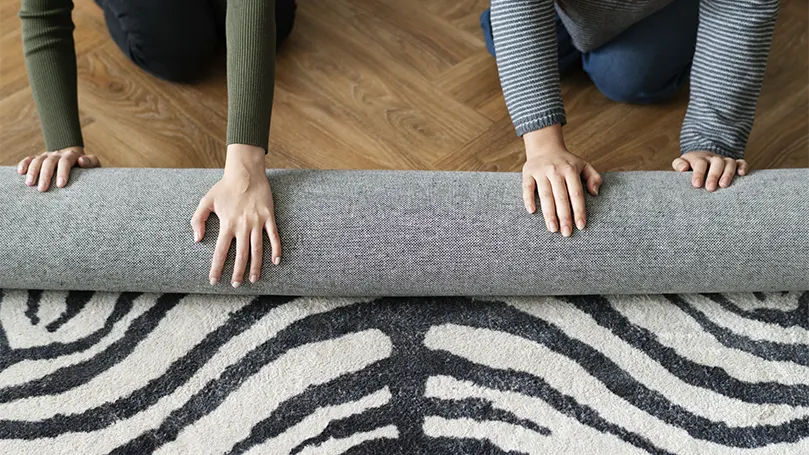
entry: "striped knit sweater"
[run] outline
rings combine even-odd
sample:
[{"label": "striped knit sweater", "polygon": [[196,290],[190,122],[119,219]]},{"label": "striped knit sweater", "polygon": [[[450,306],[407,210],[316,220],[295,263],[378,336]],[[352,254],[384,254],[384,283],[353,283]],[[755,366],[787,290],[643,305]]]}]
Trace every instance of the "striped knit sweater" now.
[{"label": "striped knit sweater", "polygon": [[[634,24],[668,4],[672,0],[558,0],[554,9],[554,0],[491,0],[491,17],[498,69],[505,98],[512,120],[519,135],[551,125],[565,123],[565,113],[560,90],[555,27],[555,14],[557,10],[576,47],[583,52],[592,50],[607,42]],[[742,159],[753,122],[780,0],[701,0],[696,50],[692,66],[690,99],[681,132],[680,145],[681,153],[700,150]]]}]

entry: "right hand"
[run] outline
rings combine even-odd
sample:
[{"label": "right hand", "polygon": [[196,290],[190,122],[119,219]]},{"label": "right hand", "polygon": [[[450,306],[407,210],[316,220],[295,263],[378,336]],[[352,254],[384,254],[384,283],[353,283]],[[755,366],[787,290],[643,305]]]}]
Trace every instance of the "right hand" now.
[{"label": "right hand", "polygon": [[201,200],[191,220],[196,243],[204,238],[206,230],[206,222],[212,212],[219,218],[220,226],[209,275],[210,284],[214,285],[221,279],[223,268],[231,245],[236,239],[236,254],[231,284],[235,289],[243,283],[248,260],[250,260],[249,280],[252,284],[259,280],[263,261],[263,231],[267,232],[271,248],[272,264],[279,265],[281,256],[281,245],[275,219],[273,198],[269,182],[265,172],[264,157],[264,148],[242,144],[230,144],[227,149],[227,156],[223,176]]},{"label": "right hand", "polygon": [[562,141],[561,126],[555,125],[523,135],[526,145],[526,162],[523,168],[523,196],[526,209],[530,213],[536,213],[535,193],[538,193],[547,229],[551,232],[560,231],[565,238],[573,234],[573,219],[579,231],[586,226],[586,217],[585,202],[582,184],[582,178],[586,181],[588,193],[597,197],[599,188],[603,181],[601,176],[591,164],[568,151]]},{"label": "right hand", "polygon": [[18,165],[18,174],[26,176],[26,185],[31,186],[38,185],[38,190],[45,193],[49,188],[55,172],[57,181],[57,187],[62,188],[68,183],[71,168],[77,165],[82,168],[94,168],[100,166],[99,160],[93,155],[85,155],[83,147],[71,147],[51,152],[45,152],[37,156],[29,156],[20,161]]}]

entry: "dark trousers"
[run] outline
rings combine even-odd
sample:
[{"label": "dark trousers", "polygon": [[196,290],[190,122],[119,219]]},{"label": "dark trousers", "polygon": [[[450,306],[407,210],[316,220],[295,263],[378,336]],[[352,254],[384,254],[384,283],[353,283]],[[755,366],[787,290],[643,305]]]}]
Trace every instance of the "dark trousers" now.
[{"label": "dark trousers", "polygon": [[[559,67],[563,75],[580,66],[585,70],[599,90],[606,96],[615,101],[636,104],[647,104],[668,99],[675,95],[688,79],[696,45],[699,8],[699,0],[675,0],[670,4],[632,26],[609,42],[590,52],[582,53],[573,46],[570,35],[557,15],[556,21]],[[481,15],[481,25],[489,52],[495,56],[489,10]]]},{"label": "dark trousers", "polygon": [[[225,22],[226,0],[94,0],[102,7],[110,35],[125,55],[142,69],[161,79],[177,82],[190,82],[200,77],[213,59],[219,46],[225,44]],[[276,30],[276,42],[279,46],[292,30],[296,8],[296,0],[275,0]]]}]

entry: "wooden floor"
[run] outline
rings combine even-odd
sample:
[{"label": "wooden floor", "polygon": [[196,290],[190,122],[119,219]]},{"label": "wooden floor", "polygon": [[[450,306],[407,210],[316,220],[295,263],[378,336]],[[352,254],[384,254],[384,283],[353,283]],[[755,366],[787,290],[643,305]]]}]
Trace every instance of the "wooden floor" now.
[{"label": "wooden floor", "polygon": [[[279,53],[268,167],[339,169],[418,169],[518,171],[525,154],[509,119],[499,87],[495,63],[486,51],[477,20],[488,0],[301,0],[294,32]],[[88,153],[98,154],[105,166],[138,167],[221,167],[225,157],[226,95],[224,59],[220,59],[204,82],[191,86],[166,83],[149,76],[128,61],[109,38],[101,12],[91,0],[76,0],[75,14],[81,119]],[[583,74],[564,81],[563,91],[569,122],[564,131],[570,150],[591,161],[601,171],[652,169],[670,169],[670,161],[677,156],[679,131],[687,100],[686,90],[674,103],[644,107],[615,104],[601,95]],[[806,0],[782,0],[782,8],[747,156],[753,168],[809,167],[809,9]],[[25,156],[41,152],[44,147],[23,63],[17,1],[3,0],[0,10],[0,165],[12,165]]]}]

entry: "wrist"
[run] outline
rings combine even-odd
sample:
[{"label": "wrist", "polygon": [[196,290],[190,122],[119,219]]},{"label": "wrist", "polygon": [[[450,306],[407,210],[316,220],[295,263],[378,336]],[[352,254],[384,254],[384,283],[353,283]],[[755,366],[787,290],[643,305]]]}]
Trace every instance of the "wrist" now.
[{"label": "wrist", "polygon": [[523,135],[526,152],[526,158],[530,159],[534,157],[552,153],[567,152],[562,133],[562,129],[560,124],[556,124],[550,126],[529,132]]},{"label": "wrist", "polygon": [[229,144],[227,148],[225,168],[235,167],[263,173],[265,170],[265,152],[263,148],[246,144]]},{"label": "wrist", "polygon": [[71,152],[71,151],[75,152],[80,155],[84,155],[84,148],[81,146],[73,146],[69,147],[66,147],[62,149],[59,150],[59,152]]}]

